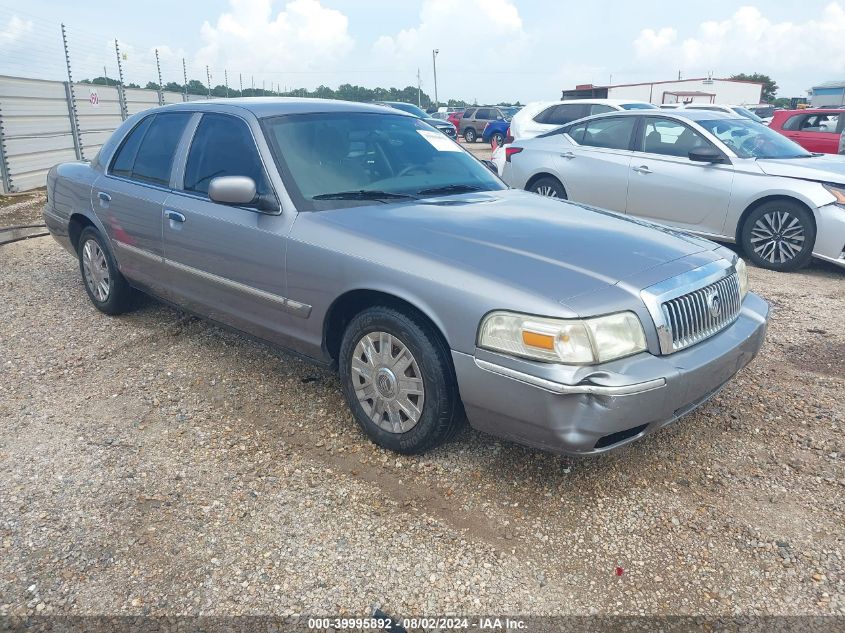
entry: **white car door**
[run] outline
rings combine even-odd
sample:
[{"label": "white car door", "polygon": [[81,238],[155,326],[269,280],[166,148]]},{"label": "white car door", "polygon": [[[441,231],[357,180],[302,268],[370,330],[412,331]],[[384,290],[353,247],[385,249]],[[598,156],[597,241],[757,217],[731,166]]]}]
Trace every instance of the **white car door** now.
[{"label": "white car door", "polygon": [[722,164],[693,161],[689,159],[689,152],[697,148],[716,148],[699,132],[676,120],[657,117],[644,117],[642,130],[630,163],[630,178],[628,182],[627,213],[691,231],[716,235],[721,234],[730,200],[735,170],[729,161]]},{"label": "white car door", "polygon": [[[624,213],[632,152],[630,146],[637,119],[632,116],[614,116],[587,121],[569,128],[567,135],[561,137],[560,150],[554,158],[556,171],[560,174],[569,199],[607,209]],[[573,141],[568,143],[567,137]]]}]

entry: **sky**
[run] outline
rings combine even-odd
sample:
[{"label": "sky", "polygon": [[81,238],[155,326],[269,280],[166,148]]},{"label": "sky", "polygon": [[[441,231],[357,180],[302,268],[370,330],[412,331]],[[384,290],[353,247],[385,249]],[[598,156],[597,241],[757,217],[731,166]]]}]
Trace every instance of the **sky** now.
[{"label": "sky", "polygon": [[60,24],[66,23],[74,80],[100,74],[117,75],[114,39],[119,41],[125,80],[143,85],[158,78],[154,52],[157,48],[164,82],[182,83],[182,58],[189,74],[207,83],[206,65],[215,85],[224,83],[287,88],[349,83],[373,87],[416,85],[418,70],[423,90],[434,97],[432,50],[437,48],[437,92],[440,100],[452,98],[488,103],[560,99],[560,91],[581,84],[631,83],[706,76],[723,77],[742,72],[770,74],[780,86],[779,97],[804,96],[812,84],[845,78],[845,0],[801,0],[794,0],[679,2],[675,0],[578,2],[545,0],[186,0],[145,0],[141,2],[35,0],[25,3],[0,0],[0,74],[66,79]]}]

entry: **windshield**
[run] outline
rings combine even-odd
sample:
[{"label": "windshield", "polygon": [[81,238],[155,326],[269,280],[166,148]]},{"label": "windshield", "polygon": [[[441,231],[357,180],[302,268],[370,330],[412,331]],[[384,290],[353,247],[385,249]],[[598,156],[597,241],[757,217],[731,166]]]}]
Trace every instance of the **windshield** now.
[{"label": "windshield", "polygon": [[764,125],[748,119],[738,119],[699,120],[696,122],[710,132],[742,158],[804,158],[812,155],[795,142]]},{"label": "windshield", "polygon": [[420,108],[412,104],[406,103],[388,103],[389,106],[411,114],[419,118],[428,118],[428,114]]},{"label": "windshield", "polygon": [[316,210],[392,201],[410,198],[505,189],[504,184],[485,166],[451,139],[421,120],[388,113],[350,112],[290,115],[263,119],[262,123],[280,170],[298,208]]},{"label": "windshield", "polygon": [[626,110],[654,109],[658,109],[656,105],[645,103],[626,103],[621,105],[621,107]]},{"label": "windshield", "polygon": [[760,123],[762,120],[759,116],[748,110],[745,108],[736,106],[731,109],[738,114],[753,121]]}]

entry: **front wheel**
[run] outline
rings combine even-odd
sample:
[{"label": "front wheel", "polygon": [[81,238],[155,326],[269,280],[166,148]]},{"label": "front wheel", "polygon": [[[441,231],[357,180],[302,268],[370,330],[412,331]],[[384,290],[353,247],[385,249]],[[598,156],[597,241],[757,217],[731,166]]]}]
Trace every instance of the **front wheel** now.
[{"label": "front wheel", "polygon": [[448,347],[433,326],[415,314],[384,306],[374,306],[353,317],[344,334],[339,355],[339,370],[344,396],[354,416],[364,431],[376,444],[399,453],[416,454],[424,452],[448,440],[460,427],[463,421],[463,413]]},{"label": "front wheel", "polygon": [[82,231],[78,243],[78,252],[80,272],[89,298],[97,309],[107,314],[114,315],[121,314],[131,307],[132,289],[124,277],[119,271],[102,235],[93,227],[89,226]]},{"label": "front wheel", "polygon": [[467,128],[464,133],[464,138],[467,143],[475,143],[477,136],[476,131],[472,128]]},{"label": "front wheel", "polygon": [[786,200],[775,200],[761,205],[752,211],[745,220],[741,233],[741,241],[743,249],[750,260],[757,265],[767,269],[784,272],[797,270],[808,263],[811,258],[816,235],[816,229],[811,213],[801,204]]},{"label": "front wheel", "polygon": [[556,178],[549,176],[545,176],[536,180],[527,190],[545,197],[550,197],[562,199],[567,199],[567,194],[562,184]]}]

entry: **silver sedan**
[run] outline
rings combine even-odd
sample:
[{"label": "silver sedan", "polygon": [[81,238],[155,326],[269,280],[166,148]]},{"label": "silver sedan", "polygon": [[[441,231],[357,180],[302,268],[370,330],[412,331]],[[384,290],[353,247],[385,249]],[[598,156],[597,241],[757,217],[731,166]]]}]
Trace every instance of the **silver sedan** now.
[{"label": "silver sedan", "polygon": [[619,112],[581,119],[536,138],[520,140],[505,148],[506,161],[502,176],[509,185],[553,197],[563,198],[645,218],[717,240],[740,243],[751,261],[762,267],[782,271],[796,270],[814,256],[845,267],[845,158],[813,154],[767,127],[738,116],[709,111],[679,110],[670,112]]}]

